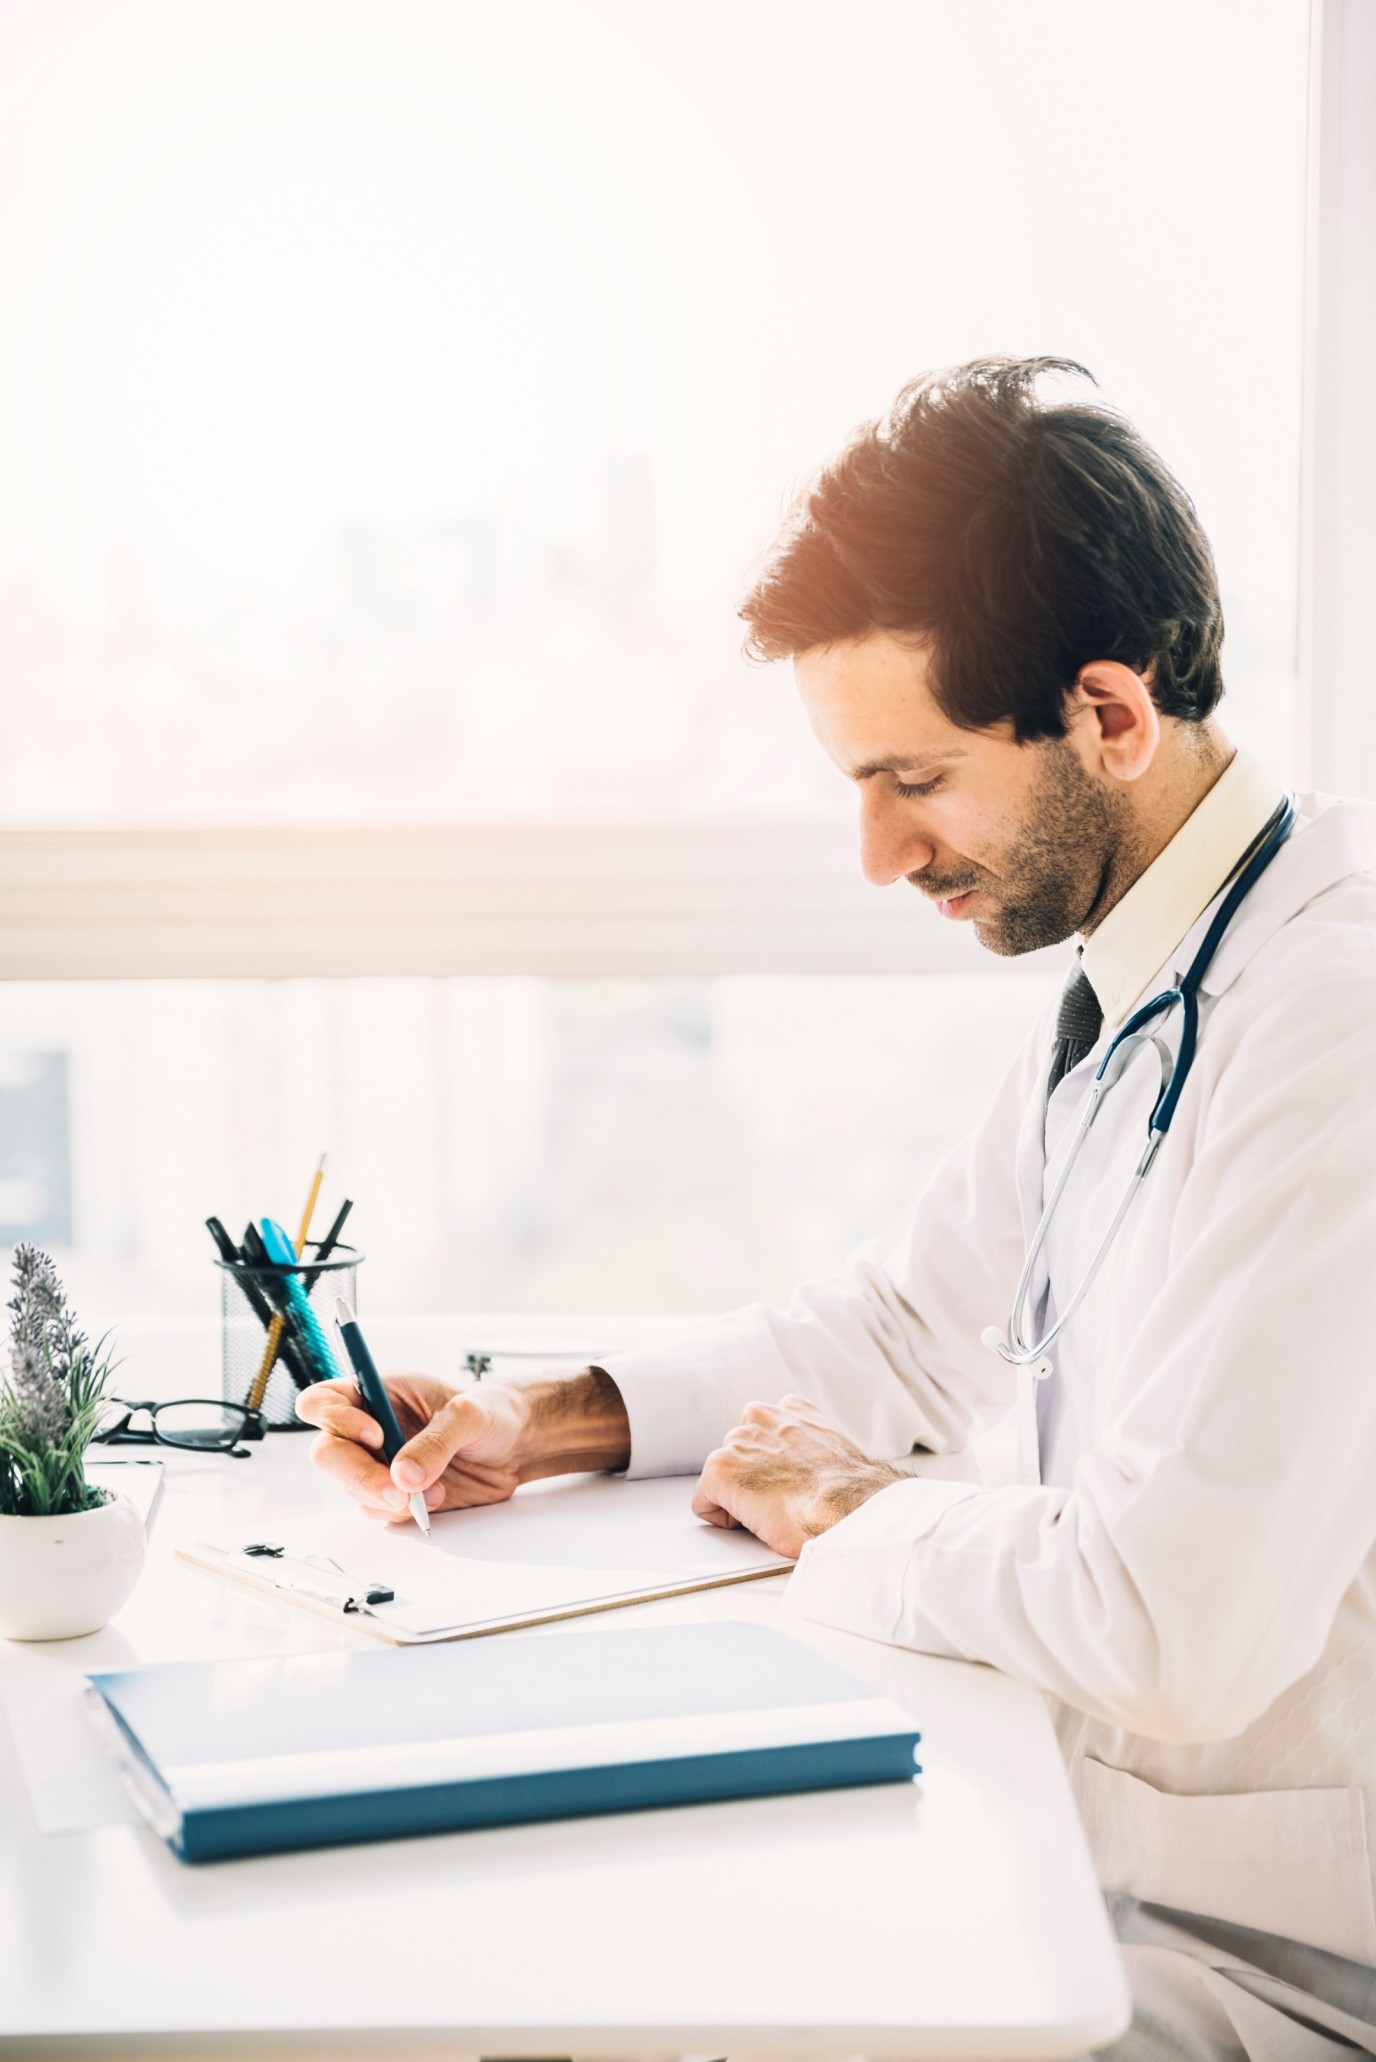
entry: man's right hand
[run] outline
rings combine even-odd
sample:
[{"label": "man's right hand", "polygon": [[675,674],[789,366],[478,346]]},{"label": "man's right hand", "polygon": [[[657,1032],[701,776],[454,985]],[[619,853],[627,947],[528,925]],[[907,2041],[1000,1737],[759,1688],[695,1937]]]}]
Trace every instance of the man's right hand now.
[{"label": "man's right hand", "polygon": [[628,1465],[630,1440],[625,1408],[613,1381],[594,1368],[578,1376],[519,1385],[483,1381],[459,1388],[424,1374],[389,1374],[386,1384],[405,1442],[389,1468],[381,1455],[382,1430],[362,1406],[356,1384],[350,1378],[314,1385],[297,1398],[298,1415],[321,1429],[311,1457],[337,1480],[367,1514],[387,1521],[405,1521],[410,1495],[420,1489],[430,1510],[463,1508],[506,1500],[522,1482],[556,1473],[614,1469]]}]

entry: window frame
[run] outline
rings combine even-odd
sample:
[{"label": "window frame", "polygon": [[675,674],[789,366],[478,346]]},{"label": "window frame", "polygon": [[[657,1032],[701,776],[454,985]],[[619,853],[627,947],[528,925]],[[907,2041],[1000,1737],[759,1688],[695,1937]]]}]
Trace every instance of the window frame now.
[{"label": "window frame", "polygon": [[1370,567],[1376,560],[1376,509],[1369,487],[1376,470],[1376,405],[1369,370],[1376,361],[1376,0],[1312,0],[1299,570],[1299,756],[1303,780],[1315,789],[1376,798],[1376,701],[1370,688]]},{"label": "window frame", "polygon": [[876,892],[859,875],[854,827],[841,819],[716,819],[652,824],[15,830],[0,833],[0,968],[17,980],[523,975],[561,978],[730,975],[739,973],[878,974],[975,971],[996,964],[965,928],[934,921],[904,884]]}]

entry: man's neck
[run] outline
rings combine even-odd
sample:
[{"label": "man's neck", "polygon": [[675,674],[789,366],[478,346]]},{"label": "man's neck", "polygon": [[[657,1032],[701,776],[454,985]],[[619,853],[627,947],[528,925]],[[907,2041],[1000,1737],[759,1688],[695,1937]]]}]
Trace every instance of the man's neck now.
[{"label": "man's neck", "polygon": [[1133,826],[1113,857],[1099,898],[1080,930],[1088,938],[1172,841],[1236,756],[1236,748],[1215,723],[1187,724],[1177,721],[1163,734],[1162,749],[1146,779],[1150,786],[1132,800]]}]

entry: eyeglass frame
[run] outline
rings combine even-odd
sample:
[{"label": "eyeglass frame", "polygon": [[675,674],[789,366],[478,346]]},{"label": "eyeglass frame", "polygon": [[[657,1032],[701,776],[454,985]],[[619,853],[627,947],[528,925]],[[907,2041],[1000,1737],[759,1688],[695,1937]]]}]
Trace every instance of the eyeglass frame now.
[{"label": "eyeglass frame", "polygon": [[[117,1406],[127,1413],[121,1422],[94,1435],[92,1444],[161,1444],[177,1450],[227,1454],[233,1457],[246,1457],[239,1442],[263,1440],[268,1429],[263,1411],[244,1404],[232,1403],[223,1398],[201,1397],[135,1401],[119,1398],[106,1399],[107,1407]],[[156,1423],[159,1410],[179,1407],[191,1403],[199,1403],[226,1413],[237,1413],[244,1422],[225,1444],[208,1445],[203,1441],[180,1440],[159,1432]],[[148,1431],[129,1430],[131,1417],[141,1411],[147,1412],[152,1422]]]}]

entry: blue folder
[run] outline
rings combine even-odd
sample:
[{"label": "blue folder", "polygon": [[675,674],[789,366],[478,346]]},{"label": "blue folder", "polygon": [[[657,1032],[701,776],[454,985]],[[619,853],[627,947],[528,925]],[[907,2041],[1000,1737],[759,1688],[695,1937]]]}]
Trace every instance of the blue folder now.
[{"label": "blue folder", "polygon": [[283,1658],[167,1664],[90,1676],[87,1704],[141,1810],[181,1858],[194,1861],[501,1824],[913,1778],[918,1734],[907,1714],[802,1644],[753,1623],[727,1621],[700,1625],[496,1638],[383,1652],[316,1653]]}]

